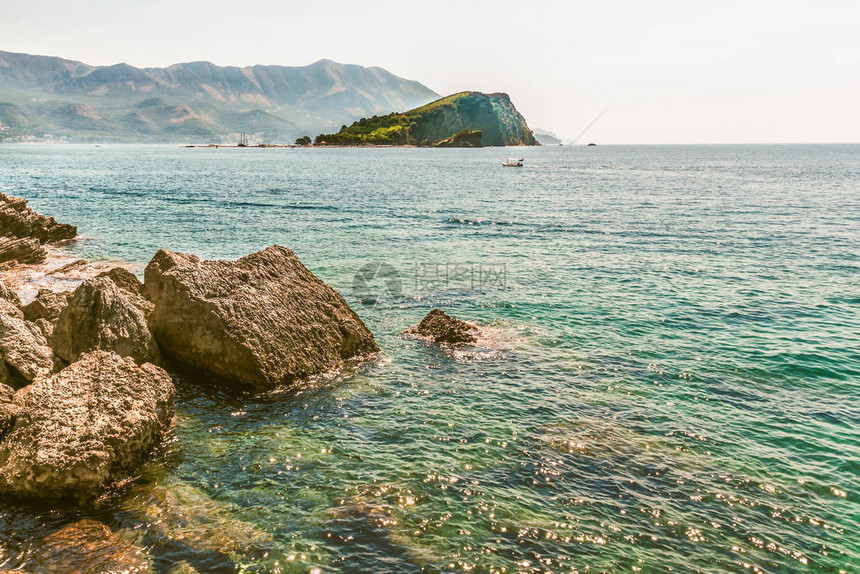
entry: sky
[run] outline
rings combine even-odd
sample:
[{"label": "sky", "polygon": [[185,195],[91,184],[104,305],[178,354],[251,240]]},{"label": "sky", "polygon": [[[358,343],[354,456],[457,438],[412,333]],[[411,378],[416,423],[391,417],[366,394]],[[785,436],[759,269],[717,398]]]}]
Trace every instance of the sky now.
[{"label": "sky", "polygon": [[608,112],[579,140],[610,144],[860,142],[860,0],[671,0],[465,1],[435,0],[431,2],[334,0],[321,2],[278,0],[0,0],[0,50],[58,56],[100,66],[124,62],[140,68],[206,59],[219,65],[305,65],[320,59],[384,68],[402,77],[417,80],[443,95],[464,90],[506,91],[532,127],[553,131],[570,141],[608,107]]}]

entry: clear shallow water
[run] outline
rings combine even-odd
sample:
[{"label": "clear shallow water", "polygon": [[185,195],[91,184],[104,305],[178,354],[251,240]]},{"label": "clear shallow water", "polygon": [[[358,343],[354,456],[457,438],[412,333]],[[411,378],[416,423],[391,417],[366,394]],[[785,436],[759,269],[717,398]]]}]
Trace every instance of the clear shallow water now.
[{"label": "clear shallow water", "polygon": [[[0,566],[37,562],[39,538],[61,523],[91,514],[148,549],[159,572],[182,559],[204,571],[460,571],[505,572],[632,571],[853,571],[860,560],[860,188],[860,146],[725,146],[545,148],[519,150],[527,168],[502,169],[505,150],[218,150],[147,146],[0,146],[0,189],[30,198],[33,208],[75,224],[86,238],[71,248],[83,256],[146,263],[159,247],[230,259],[278,242],[295,250],[310,269],[343,293],[373,331],[384,351],[382,360],[296,393],[238,396],[210,392],[191,382],[180,382],[174,435],[135,486],[92,509],[70,513],[0,505]],[[434,305],[491,327],[494,347],[453,356],[398,335]],[[384,261],[400,274],[401,288],[374,277],[366,291],[353,292],[354,276],[364,264]]]}]

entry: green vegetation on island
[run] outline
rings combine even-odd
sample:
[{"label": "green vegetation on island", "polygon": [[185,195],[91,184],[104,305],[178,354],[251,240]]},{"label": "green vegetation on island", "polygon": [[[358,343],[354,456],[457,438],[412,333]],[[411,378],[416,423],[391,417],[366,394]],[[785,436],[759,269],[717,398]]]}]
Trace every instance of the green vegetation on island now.
[{"label": "green vegetation on island", "polygon": [[502,93],[486,94],[478,92],[460,92],[406,112],[363,118],[348,126],[344,125],[338,133],[317,135],[315,145],[406,145],[448,147],[471,147],[517,145],[538,145],[524,118],[516,109],[507,94]]},{"label": "green vegetation on island", "polygon": [[400,78],[380,68],[346,65],[324,60],[302,67],[269,66],[223,67],[207,62],[182,63],[164,68],[136,68],[130,65],[96,66],[58,58],[0,51],[0,142],[23,142],[38,141],[71,142],[235,143],[242,132],[248,135],[249,144],[290,142],[305,134],[333,130],[354,118],[416,107],[440,96],[420,83]]}]

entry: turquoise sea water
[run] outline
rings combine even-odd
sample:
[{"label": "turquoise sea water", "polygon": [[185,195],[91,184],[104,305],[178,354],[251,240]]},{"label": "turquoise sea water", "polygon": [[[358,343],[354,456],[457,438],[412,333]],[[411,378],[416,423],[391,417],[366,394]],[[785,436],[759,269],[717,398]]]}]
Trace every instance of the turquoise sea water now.
[{"label": "turquoise sea water", "polygon": [[[554,572],[675,571],[854,572],[860,555],[860,145],[812,146],[672,146],[521,149],[524,169],[500,167],[509,150],[335,149],[189,149],[165,146],[0,146],[0,190],[29,198],[34,209],[78,225],[84,238],[70,248],[82,256],[146,263],[159,247],[231,259],[277,242],[294,249],[310,269],[342,293],[378,338],[381,359],[301,390],[238,396],[180,380],[176,424],[169,442],[133,485],[90,509],[67,512],[0,504],[0,567],[38,566],[38,542],[45,533],[80,516],[93,516],[147,549],[160,573],[183,560],[202,571],[295,572]],[[452,354],[400,336],[433,306],[489,327],[491,346]]]}]

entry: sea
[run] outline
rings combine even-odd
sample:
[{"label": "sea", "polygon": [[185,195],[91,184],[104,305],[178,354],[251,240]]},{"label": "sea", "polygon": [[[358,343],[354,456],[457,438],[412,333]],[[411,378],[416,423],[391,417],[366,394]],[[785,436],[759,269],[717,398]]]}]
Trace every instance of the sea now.
[{"label": "sea", "polygon": [[[81,239],[63,248],[74,258],[127,261],[139,275],[159,248],[231,260],[276,243],[293,249],[310,270],[343,294],[374,334],[383,352],[343,373],[258,395],[226,389],[192,378],[177,379],[176,422],[165,443],[131,482],[85,508],[33,507],[0,500],[0,568],[42,569],[44,535],[81,518],[95,518],[148,554],[154,572],[527,572],[854,572],[860,570],[860,145],[624,146],[457,149],[229,149],[118,145],[4,145],[0,147],[0,191],[28,198],[33,209],[78,226]],[[446,349],[401,335],[434,307],[482,326],[488,338],[472,348]],[[523,168],[501,167],[507,156],[523,157]]]}]

